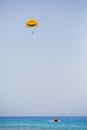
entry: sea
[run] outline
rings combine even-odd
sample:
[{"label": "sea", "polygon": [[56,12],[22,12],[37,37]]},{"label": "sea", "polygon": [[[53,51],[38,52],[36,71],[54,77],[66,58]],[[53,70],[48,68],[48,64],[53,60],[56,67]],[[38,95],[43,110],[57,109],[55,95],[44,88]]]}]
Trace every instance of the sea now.
[{"label": "sea", "polygon": [[55,122],[53,121],[54,117],[0,117],[0,130],[87,130],[87,117],[55,117],[58,118],[58,122]]}]

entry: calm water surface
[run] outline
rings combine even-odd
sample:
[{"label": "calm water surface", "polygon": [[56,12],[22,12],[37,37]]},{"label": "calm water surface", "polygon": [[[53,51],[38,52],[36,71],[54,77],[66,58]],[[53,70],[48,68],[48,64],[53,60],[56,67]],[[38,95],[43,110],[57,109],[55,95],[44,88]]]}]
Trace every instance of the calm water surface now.
[{"label": "calm water surface", "polygon": [[0,117],[0,130],[87,130],[87,117],[58,117],[59,121],[57,122],[53,122],[53,117]]}]

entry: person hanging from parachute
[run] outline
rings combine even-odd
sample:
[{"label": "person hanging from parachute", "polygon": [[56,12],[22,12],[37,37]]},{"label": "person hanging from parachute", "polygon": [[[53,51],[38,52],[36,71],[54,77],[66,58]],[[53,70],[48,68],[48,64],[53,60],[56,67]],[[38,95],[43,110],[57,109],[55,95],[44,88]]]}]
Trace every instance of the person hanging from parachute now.
[{"label": "person hanging from parachute", "polygon": [[[26,21],[26,27],[28,28],[32,28],[30,29],[38,27],[38,23],[36,19],[30,19]],[[33,34],[34,34],[33,30],[32,33]]]}]

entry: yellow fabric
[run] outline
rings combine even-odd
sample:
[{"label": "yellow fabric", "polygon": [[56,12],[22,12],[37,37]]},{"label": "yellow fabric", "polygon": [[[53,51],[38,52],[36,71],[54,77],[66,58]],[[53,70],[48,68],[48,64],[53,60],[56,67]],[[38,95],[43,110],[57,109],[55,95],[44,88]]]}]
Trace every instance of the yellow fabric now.
[{"label": "yellow fabric", "polygon": [[38,27],[38,22],[34,19],[30,19],[26,21],[26,27],[29,28],[33,28]]}]

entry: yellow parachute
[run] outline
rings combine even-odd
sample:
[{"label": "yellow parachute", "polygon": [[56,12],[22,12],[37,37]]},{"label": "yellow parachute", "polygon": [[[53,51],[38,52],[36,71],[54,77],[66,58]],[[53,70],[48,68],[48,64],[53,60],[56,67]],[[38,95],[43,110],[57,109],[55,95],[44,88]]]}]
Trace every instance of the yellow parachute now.
[{"label": "yellow parachute", "polygon": [[[33,28],[38,27],[38,23],[37,20],[33,19],[30,19],[26,21],[26,27],[29,28]],[[32,34],[34,33],[33,31]]]}]

